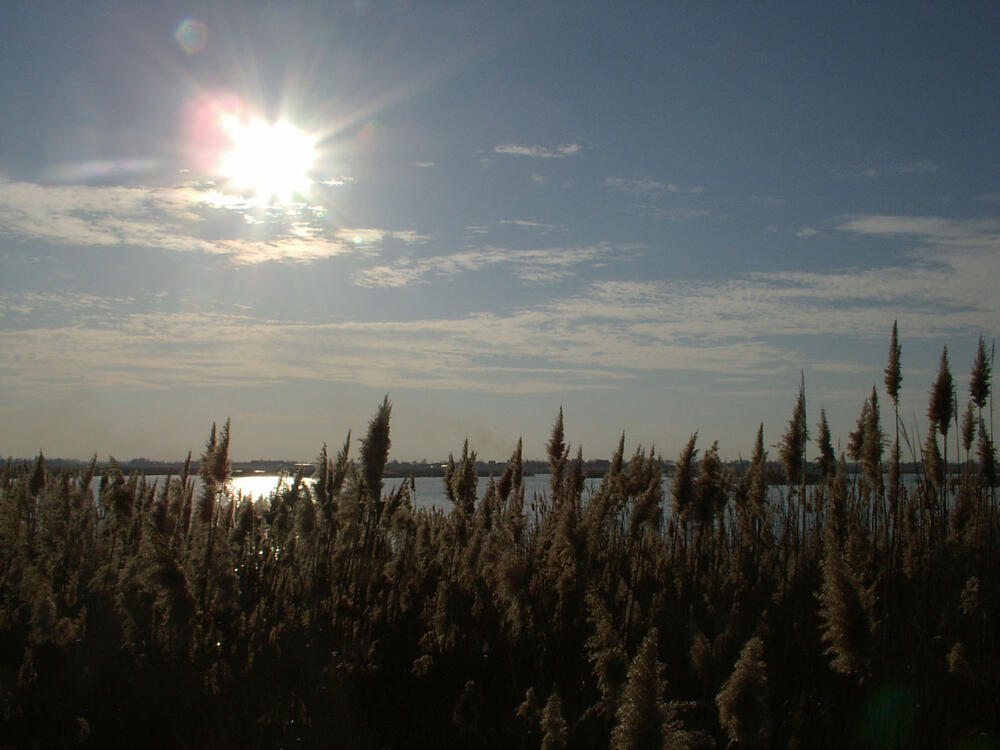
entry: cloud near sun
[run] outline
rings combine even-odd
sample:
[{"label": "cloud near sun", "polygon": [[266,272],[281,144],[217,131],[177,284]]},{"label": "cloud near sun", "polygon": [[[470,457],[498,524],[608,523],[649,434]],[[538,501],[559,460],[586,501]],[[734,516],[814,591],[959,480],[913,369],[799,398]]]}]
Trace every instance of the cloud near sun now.
[{"label": "cloud near sun", "polygon": [[412,245],[427,238],[410,229],[347,228],[330,224],[324,209],[302,203],[262,205],[204,184],[160,188],[142,187],[69,185],[48,185],[0,180],[0,235],[62,246],[128,246],[225,256],[235,263],[244,264],[268,261],[306,261],[370,251],[388,236]]}]

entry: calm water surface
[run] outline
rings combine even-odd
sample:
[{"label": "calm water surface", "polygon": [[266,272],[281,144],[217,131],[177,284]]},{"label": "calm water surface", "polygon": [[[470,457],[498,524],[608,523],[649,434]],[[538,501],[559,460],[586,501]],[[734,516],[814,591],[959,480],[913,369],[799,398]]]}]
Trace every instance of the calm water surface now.
[{"label": "calm water surface", "polygon": [[[447,511],[452,507],[446,496],[442,477],[415,477],[416,490],[412,494],[414,507],[437,507]],[[234,477],[232,481],[234,493],[239,492],[246,496],[251,495],[256,498],[266,497],[277,488],[279,480],[284,481],[286,485],[292,481],[287,477],[255,475]],[[523,481],[526,501],[530,499],[535,492],[548,492],[550,485],[550,475],[546,474],[524,476]],[[384,482],[384,492],[389,492],[408,480],[404,478],[386,478]],[[601,479],[586,479],[584,494],[586,498],[588,490],[596,490]],[[478,477],[478,497],[482,497],[488,482],[488,477]],[[310,486],[314,481],[310,478],[305,480]]]},{"label": "calm water surface", "polygon": [[[293,479],[287,476],[265,475],[239,475],[231,479],[232,493],[257,499],[268,497],[278,486],[280,481],[289,486]],[[445,495],[443,477],[415,477],[416,490],[411,495],[415,507],[438,508],[450,512],[452,505]],[[537,474],[523,477],[525,500],[529,502],[535,493],[549,493],[551,476],[547,474]],[[587,478],[583,495],[584,501],[600,486],[601,478]],[[788,489],[783,486],[774,485],[768,489],[771,502],[779,501]],[[386,478],[384,482],[384,493],[393,490],[409,479],[401,478]],[[481,498],[488,483],[488,477],[478,477],[478,497]],[[665,499],[671,497],[671,481],[665,478],[663,487]],[[916,484],[916,475],[905,475],[904,484],[911,488]],[[147,481],[156,483],[161,486],[166,476],[147,476]],[[95,496],[99,488],[100,478],[95,476],[91,486]],[[310,487],[315,481],[308,477],[305,481]],[[201,479],[195,476],[196,493]]]},{"label": "calm water surface", "polygon": [[[233,495],[241,494],[243,497],[266,498],[277,489],[280,481],[287,487],[293,480],[287,476],[265,475],[239,475],[233,477],[231,481]],[[416,490],[411,495],[415,507],[439,508],[446,511],[451,510],[452,505],[445,495],[443,477],[415,477]],[[536,492],[548,492],[550,484],[550,474],[539,474],[531,476],[524,476],[523,480],[526,500],[530,500]],[[383,492],[389,492],[408,480],[404,478],[385,478]],[[600,484],[600,479],[586,479],[584,498]],[[482,497],[488,482],[488,477],[478,477],[478,497]],[[162,475],[152,475],[146,477],[147,482],[156,482],[160,487],[167,478]],[[96,497],[100,484],[100,477],[95,477],[90,485]],[[201,482],[200,478],[195,475],[194,480],[197,494]],[[303,481],[310,486],[315,482],[312,478],[307,478]]]}]

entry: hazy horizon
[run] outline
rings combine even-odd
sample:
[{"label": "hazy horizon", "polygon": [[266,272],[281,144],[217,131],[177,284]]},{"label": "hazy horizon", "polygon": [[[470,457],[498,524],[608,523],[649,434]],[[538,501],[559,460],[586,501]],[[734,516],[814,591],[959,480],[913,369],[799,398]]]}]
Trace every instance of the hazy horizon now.
[{"label": "hazy horizon", "polygon": [[308,459],[352,430],[356,445],[386,392],[393,404],[391,459],[436,461],[469,443],[485,459],[505,459],[523,436],[525,457],[539,458],[561,405],[569,443],[590,458],[608,457],[624,430],[629,451],[642,444],[673,460],[692,431],[727,458],[747,457],[761,421],[769,447],[780,441],[804,373],[810,431],[824,407],[841,448],[874,384],[886,408],[882,378],[893,320],[899,320],[903,373],[901,416],[914,434],[926,430],[926,396],[946,344],[961,406],[979,334],[990,341],[1000,330],[995,282],[1000,276],[1000,62],[998,5],[925,3],[632,6],[600,3],[212,2],[191,13],[185,3],[18,3],[0,9],[5,36],[0,63],[0,455],[178,459],[201,451],[212,423],[233,419],[231,457]]}]

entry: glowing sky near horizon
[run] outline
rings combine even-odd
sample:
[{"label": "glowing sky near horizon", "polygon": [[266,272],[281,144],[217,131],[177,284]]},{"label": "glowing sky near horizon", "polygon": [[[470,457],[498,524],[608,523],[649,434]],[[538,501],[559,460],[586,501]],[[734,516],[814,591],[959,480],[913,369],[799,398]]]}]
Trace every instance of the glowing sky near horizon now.
[{"label": "glowing sky near horizon", "polygon": [[760,421],[769,445],[779,441],[804,372],[811,427],[824,407],[842,443],[873,384],[880,388],[892,321],[898,319],[903,345],[903,416],[913,432],[924,430],[925,399],[943,346],[948,345],[961,403],[977,337],[1000,332],[1000,146],[994,130],[1000,115],[1000,7],[976,3],[633,5],[568,2],[454,4],[299,0],[187,6],[171,2],[63,4],[41,1],[0,6],[0,23],[10,30],[0,54],[0,454],[179,458],[201,448],[211,422],[233,418],[233,456],[305,459],[363,429],[385,392],[393,400],[393,457],[438,460],[469,442],[484,458],[505,458],[523,435],[526,455],[541,456],[555,413],[564,406],[568,439],[589,457],[606,457],[624,429],[629,447],[654,445],[671,459],[694,430],[728,458],[748,453]]}]

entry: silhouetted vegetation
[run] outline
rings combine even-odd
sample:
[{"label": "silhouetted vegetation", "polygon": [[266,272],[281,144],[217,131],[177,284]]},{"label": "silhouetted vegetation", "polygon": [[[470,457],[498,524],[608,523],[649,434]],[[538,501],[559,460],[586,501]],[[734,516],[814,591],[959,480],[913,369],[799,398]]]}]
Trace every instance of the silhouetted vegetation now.
[{"label": "silhouetted vegetation", "polygon": [[[955,448],[962,470],[946,470],[948,427],[960,414],[946,351],[930,391],[928,434],[912,440],[898,419],[901,350],[894,325],[884,383],[896,419],[885,431],[876,390],[866,397],[845,455],[835,456],[825,411],[819,411],[812,482],[807,480],[809,434],[804,383],[777,448],[786,484],[770,488],[763,427],[740,473],[721,463],[716,444],[702,450],[693,434],[665,481],[662,458],[638,446],[628,455],[622,435],[598,490],[585,492],[583,456],[567,442],[561,409],[547,445],[552,485],[546,494],[525,497],[521,445],[477,497],[477,456],[467,443],[443,472],[451,512],[413,508],[408,483],[386,493],[382,481],[390,449],[390,403],[381,403],[353,460],[350,434],[333,458],[323,446],[310,484],[300,475],[261,501],[232,495],[228,425],[211,433],[197,467],[202,482],[196,496],[191,456],[177,475],[156,483],[108,463],[95,499],[89,488],[97,460],[81,471],[51,471],[41,454],[32,464],[7,463],[0,475],[0,746],[126,748],[353,748],[478,747],[514,748],[993,747],[1000,737],[1000,586],[994,443],[990,419],[991,363],[981,340],[973,363],[969,403]],[[921,470],[916,485],[900,480],[901,444]]]}]

